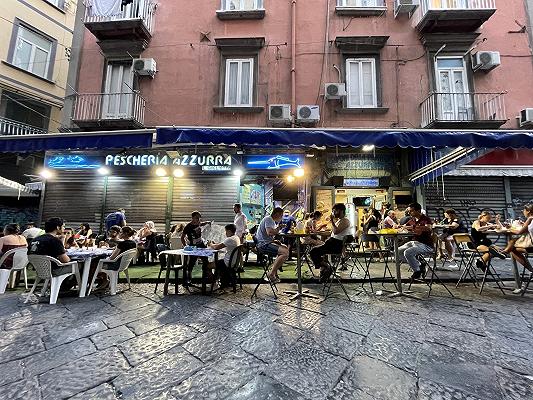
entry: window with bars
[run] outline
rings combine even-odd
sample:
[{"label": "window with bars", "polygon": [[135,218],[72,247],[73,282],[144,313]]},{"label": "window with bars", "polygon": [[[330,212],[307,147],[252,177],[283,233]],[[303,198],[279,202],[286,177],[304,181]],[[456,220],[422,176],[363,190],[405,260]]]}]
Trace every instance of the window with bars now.
[{"label": "window with bars", "polygon": [[258,10],[263,8],[263,0],[222,0],[221,9],[224,11],[245,11]]},{"label": "window with bars", "polygon": [[230,59],[226,59],[225,74],[224,107],[253,107],[253,74],[254,62],[253,58],[245,58],[237,59],[234,58]]},{"label": "window with bars", "polygon": [[15,45],[11,62],[15,66],[34,74],[44,78],[48,77],[50,67],[52,50],[54,43],[46,37],[24,26],[18,25],[17,34],[15,41]]},{"label": "window with bars", "polygon": [[347,96],[347,108],[374,108],[378,106],[377,95],[376,62],[375,58],[351,58],[346,60],[346,74]]}]

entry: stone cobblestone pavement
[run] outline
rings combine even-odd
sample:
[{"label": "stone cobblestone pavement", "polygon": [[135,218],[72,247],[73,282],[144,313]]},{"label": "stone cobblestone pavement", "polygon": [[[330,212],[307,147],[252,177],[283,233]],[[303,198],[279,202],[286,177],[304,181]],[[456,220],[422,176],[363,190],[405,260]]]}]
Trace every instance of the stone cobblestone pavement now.
[{"label": "stone cobblestone pavement", "polygon": [[[48,305],[45,297],[39,302],[24,304],[21,291],[0,295],[0,399],[74,399],[79,400],[144,399],[315,400],[533,400],[533,296],[503,295],[490,287],[479,296],[472,287],[466,286],[454,291],[457,297],[451,298],[439,287],[429,299],[393,298],[363,294],[348,285],[352,301],[347,301],[340,291],[327,299],[290,301],[281,291],[291,285],[279,285],[280,297],[275,301],[265,287],[259,290],[259,299],[250,300],[252,286],[245,285],[243,291],[219,293],[212,296],[188,295],[163,296],[153,293],[154,285],[139,284],[114,296],[60,297],[57,305]],[[320,292],[319,286],[310,286],[311,291]],[[423,286],[413,289],[423,294]]]}]

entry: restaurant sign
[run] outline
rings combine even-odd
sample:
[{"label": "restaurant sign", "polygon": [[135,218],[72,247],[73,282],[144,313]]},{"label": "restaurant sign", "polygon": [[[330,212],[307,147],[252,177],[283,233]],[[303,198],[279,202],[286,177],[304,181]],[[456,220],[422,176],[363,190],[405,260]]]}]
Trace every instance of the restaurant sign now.
[{"label": "restaurant sign", "polygon": [[281,154],[279,155],[260,155],[246,156],[244,165],[248,169],[255,169],[278,170],[282,170],[299,168],[303,168],[305,156],[296,154]]},{"label": "restaurant sign", "polygon": [[344,182],[343,186],[352,187],[379,187],[379,178],[344,178]]}]

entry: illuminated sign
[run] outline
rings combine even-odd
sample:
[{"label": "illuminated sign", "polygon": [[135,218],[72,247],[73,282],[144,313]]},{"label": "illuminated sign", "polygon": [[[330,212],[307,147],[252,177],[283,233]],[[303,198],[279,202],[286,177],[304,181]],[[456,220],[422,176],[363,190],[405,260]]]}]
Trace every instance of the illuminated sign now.
[{"label": "illuminated sign", "polygon": [[102,167],[102,157],[90,155],[70,154],[71,155],[63,154],[58,155],[47,155],[45,158],[45,166],[52,169],[78,170],[79,169],[96,169]]},{"label": "illuminated sign", "polygon": [[131,166],[138,167],[163,166],[201,167],[202,170],[209,171],[226,171],[231,170],[232,162],[232,157],[226,154],[220,155],[190,155],[186,154],[180,155],[174,158],[166,154],[131,154],[127,155],[121,154],[115,155],[107,155],[105,158],[105,165],[113,167],[117,167]]},{"label": "illuminated sign", "polygon": [[295,154],[285,154],[283,155],[262,155],[246,156],[244,165],[248,169],[255,169],[278,170],[282,170],[298,168],[302,168],[304,164],[304,156]]},{"label": "illuminated sign", "polygon": [[343,186],[360,187],[379,187],[379,178],[346,178],[345,177]]}]

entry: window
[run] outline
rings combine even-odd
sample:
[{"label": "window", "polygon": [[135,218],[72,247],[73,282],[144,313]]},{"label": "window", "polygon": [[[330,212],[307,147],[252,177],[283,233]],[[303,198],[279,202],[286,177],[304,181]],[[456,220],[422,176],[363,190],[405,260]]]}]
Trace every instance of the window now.
[{"label": "window", "polygon": [[222,11],[242,11],[262,9],[263,7],[263,0],[222,0]]},{"label": "window", "polygon": [[46,78],[49,73],[53,42],[44,36],[24,26],[20,25],[18,27],[16,41],[12,59],[12,64],[18,67],[41,77]]},{"label": "window", "polygon": [[65,2],[62,0],[44,0],[47,2],[59,8],[63,8],[62,4]]},{"label": "window", "polygon": [[376,62],[374,58],[352,58],[346,60],[347,99],[347,108],[377,108],[376,68]]},{"label": "window", "polygon": [[241,59],[226,59],[225,80],[224,103],[224,107],[251,107],[253,102],[253,58],[245,58]]},{"label": "window", "polygon": [[384,0],[337,0],[337,7],[362,7],[360,8],[367,7],[382,7],[386,6]]}]

